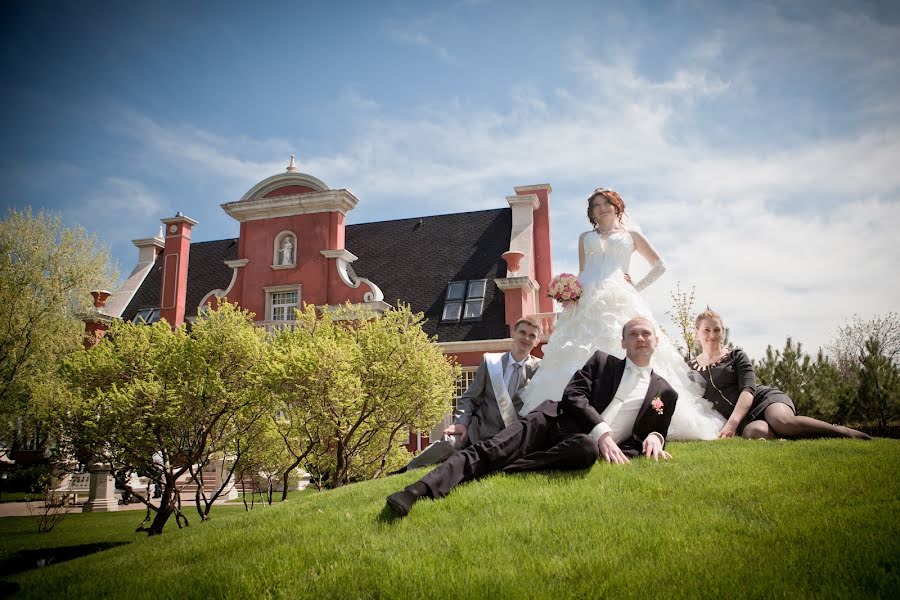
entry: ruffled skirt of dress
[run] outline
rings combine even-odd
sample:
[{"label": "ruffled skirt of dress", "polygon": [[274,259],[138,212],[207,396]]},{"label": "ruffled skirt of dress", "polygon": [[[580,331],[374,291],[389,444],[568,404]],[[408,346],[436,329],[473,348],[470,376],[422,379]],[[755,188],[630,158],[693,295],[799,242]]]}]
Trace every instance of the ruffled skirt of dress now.
[{"label": "ruffled skirt of dress", "polygon": [[[582,296],[577,305],[567,303],[557,319],[552,335],[543,348],[544,355],[540,368],[522,393],[525,414],[547,399],[559,401],[571,377],[598,349],[623,359],[625,352],[621,345],[621,334],[624,323],[636,316],[643,316],[656,323],[644,298],[617,272],[605,280],[583,286]],[[667,438],[671,440],[714,439],[724,423],[723,419],[702,396],[702,390],[689,377],[689,367],[665,334],[658,327],[659,345],[652,358],[651,365],[655,373],[663,377],[679,394],[678,400]]]}]

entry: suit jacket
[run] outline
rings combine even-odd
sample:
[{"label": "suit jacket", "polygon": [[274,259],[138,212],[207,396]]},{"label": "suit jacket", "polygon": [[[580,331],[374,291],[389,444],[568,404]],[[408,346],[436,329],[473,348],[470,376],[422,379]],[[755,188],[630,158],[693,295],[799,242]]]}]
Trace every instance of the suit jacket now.
[{"label": "suit jacket", "polygon": [[[604,420],[600,415],[610,404],[623,377],[626,361],[598,350],[571,379],[565,389],[560,402],[545,402],[535,409],[551,417],[560,418],[560,428],[569,429],[571,433],[588,433]],[[664,443],[679,394],[664,379],[652,371],[651,378],[645,398],[634,425],[631,437],[620,443],[620,448],[627,454],[635,456],[640,454],[644,440],[654,431],[663,436]],[[657,396],[662,402],[661,414],[650,405]]]},{"label": "suit jacket", "polygon": [[[454,423],[467,427],[467,437],[468,443],[473,445],[490,438],[506,427],[501,414],[493,389],[485,360],[483,358],[472,382],[457,402],[457,409],[454,416]],[[524,369],[525,385],[530,381],[540,364],[541,359],[530,355],[525,362]],[[520,397],[520,393],[516,393],[511,399],[517,413],[523,407],[523,402]],[[505,370],[509,356],[508,352],[502,359],[502,365]]]}]

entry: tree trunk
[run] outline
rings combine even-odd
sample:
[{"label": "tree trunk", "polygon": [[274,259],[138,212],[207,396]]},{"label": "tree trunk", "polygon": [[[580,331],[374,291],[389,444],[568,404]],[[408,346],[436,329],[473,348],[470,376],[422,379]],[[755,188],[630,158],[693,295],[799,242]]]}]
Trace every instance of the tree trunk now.
[{"label": "tree trunk", "polygon": [[174,487],[174,481],[168,482],[160,499],[160,504],[152,522],[149,526],[139,529],[147,532],[148,536],[152,536],[161,534],[166,523],[169,518],[175,511],[175,506],[173,501]]},{"label": "tree trunk", "polygon": [[289,475],[292,470],[298,467],[301,462],[303,457],[296,460],[293,464],[284,471],[282,480],[283,482],[282,501],[286,501],[288,496]]},{"label": "tree trunk", "polygon": [[290,468],[283,473],[282,480],[282,487],[283,485],[281,501],[283,502],[287,500],[288,492],[289,478]]},{"label": "tree trunk", "polygon": [[344,451],[344,445],[341,439],[338,437],[336,452],[336,459],[335,468],[332,480],[332,488],[335,489],[342,486],[343,482],[343,473],[346,465]]}]

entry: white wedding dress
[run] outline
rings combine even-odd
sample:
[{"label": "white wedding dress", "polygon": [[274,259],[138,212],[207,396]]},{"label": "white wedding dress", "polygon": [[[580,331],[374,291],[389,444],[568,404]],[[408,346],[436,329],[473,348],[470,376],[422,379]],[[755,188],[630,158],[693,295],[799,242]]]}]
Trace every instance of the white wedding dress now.
[{"label": "white wedding dress", "polygon": [[[559,401],[570,378],[598,350],[623,358],[625,353],[621,345],[623,325],[634,316],[643,316],[655,323],[648,304],[636,289],[625,279],[635,247],[631,234],[626,231],[613,232],[606,238],[593,231],[584,236],[585,266],[578,278],[582,286],[582,295],[577,304],[567,303],[558,317],[552,335],[543,348],[544,356],[538,371],[522,392],[524,406],[520,413],[525,414],[547,399]],[[657,326],[659,345],[651,360],[652,370],[669,382],[679,395],[667,438],[679,440],[715,439],[725,421],[701,395],[702,391],[688,376],[689,368],[667,337]]]}]

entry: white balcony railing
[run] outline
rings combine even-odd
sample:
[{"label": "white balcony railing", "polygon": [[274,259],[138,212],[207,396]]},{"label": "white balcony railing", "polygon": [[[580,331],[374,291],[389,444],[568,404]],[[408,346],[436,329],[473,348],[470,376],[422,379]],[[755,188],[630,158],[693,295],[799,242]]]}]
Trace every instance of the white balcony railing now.
[{"label": "white balcony railing", "polygon": [[282,329],[293,329],[295,321],[279,320],[264,320],[260,321],[256,321],[255,325],[262,327],[268,332],[272,333]]}]

